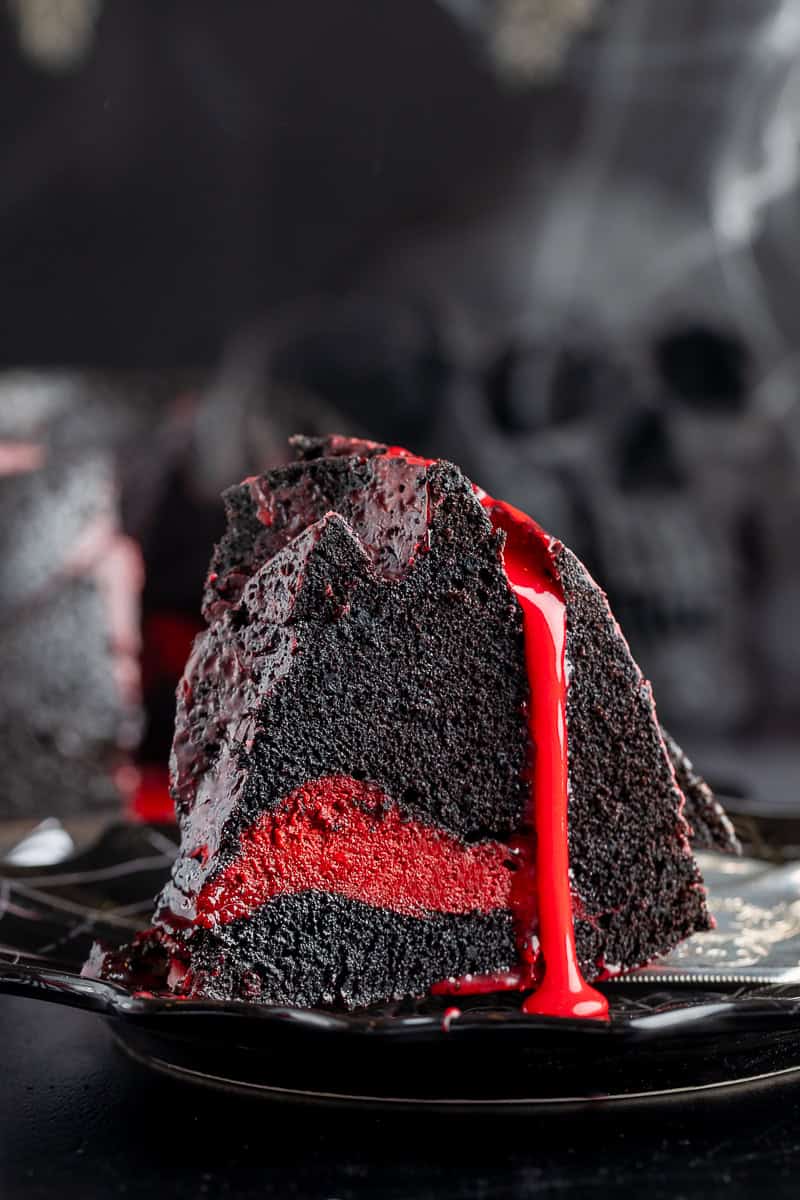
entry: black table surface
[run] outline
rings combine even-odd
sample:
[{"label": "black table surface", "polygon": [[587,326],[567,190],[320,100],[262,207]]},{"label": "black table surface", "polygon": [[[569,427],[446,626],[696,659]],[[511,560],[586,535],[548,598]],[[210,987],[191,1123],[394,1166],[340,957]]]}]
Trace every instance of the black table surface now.
[{"label": "black table surface", "polygon": [[582,1106],[521,1116],[452,1116],[343,1111],[229,1095],[161,1077],[131,1062],[116,1047],[104,1019],[46,1003],[0,996],[0,1193],[3,1197],[84,1198],[128,1195],[172,1198],[229,1196],[326,1200],[374,1197],[384,1200],[502,1200],[506,1197],[611,1195],[679,1199],[683,1197],[798,1196],[800,1173],[800,1076],[667,1101]]}]

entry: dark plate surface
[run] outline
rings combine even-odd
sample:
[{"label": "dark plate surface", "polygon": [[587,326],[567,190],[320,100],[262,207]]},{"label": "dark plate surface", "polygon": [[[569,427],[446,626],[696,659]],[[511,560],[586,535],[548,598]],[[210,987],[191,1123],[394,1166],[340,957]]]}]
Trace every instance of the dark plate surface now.
[{"label": "dark plate surface", "polygon": [[80,969],[94,939],[122,943],[147,922],[153,899],[170,866],[176,834],[168,827],[114,824],[86,849],[49,866],[19,865],[34,849],[0,865],[0,991],[82,1008],[110,1018],[117,1039],[131,1055],[155,1068],[193,1080],[273,1096],[338,1104],[490,1108],[634,1098],[760,1079],[800,1069],[800,867],[791,863],[777,867],[752,860],[727,861],[704,856],[702,864],[719,927],[714,933],[694,938],[663,964],[605,984],[613,1015],[609,1025],[523,1016],[513,995],[459,1000],[460,1015],[447,1021],[444,1000],[409,1002],[353,1014],[155,996],[80,977]]}]

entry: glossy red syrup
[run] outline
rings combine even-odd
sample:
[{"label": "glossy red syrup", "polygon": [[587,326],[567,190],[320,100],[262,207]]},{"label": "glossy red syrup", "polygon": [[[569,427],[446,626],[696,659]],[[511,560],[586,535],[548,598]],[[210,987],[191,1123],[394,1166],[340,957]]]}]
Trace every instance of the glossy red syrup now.
[{"label": "glossy red syrup", "polygon": [[462,913],[507,908],[511,902],[513,872],[508,869],[508,846],[493,841],[467,846],[443,831],[403,818],[379,787],[344,776],[328,776],[300,786],[241,837],[241,851],[236,860],[198,893],[195,922],[209,928],[249,915],[275,895],[318,889],[419,918],[434,913]]},{"label": "glossy red syrup", "polygon": [[[566,607],[553,565],[550,539],[528,515],[475,489],[495,528],[507,534],[502,559],[510,587],[522,609],[526,664],[531,699],[528,717],[531,746],[535,748],[531,785],[531,806],[535,836],[535,854],[525,843],[514,845],[520,861],[512,894],[520,959],[519,970],[503,974],[469,977],[438,985],[432,990],[439,993],[480,994],[500,990],[536,988],[523,1004],[525,1013],[551,1016],[608,1019],[608,1000],[587,984],[580,971],[575,944],[568,847],[568,778],[565,665]],[[430,463],[393,446],[386,453],[426,465]],[[538,925],[539,952],[533,944],[533,931]]]},{"label": "glossy red syrup", "polygon": [[[530,686],[529,732],[535,755],[532,784],[534,821],[536,833],[535,878],[538,907],[538,933],[545,974],[535,991],[523,1003],[525,1013],[608,1019],[608,1000],[584,981],[576,954],[569,872],[568,835],[568,781],[565,662],[566,606],[551,564],[549,539],[530,517],[510,505],[480,496],[494,527],[506,533],[503,561],[509,585],[522,609],[526,664]],[[534,986],[536,958],[529,928],[521,931],[522,987]]]}]

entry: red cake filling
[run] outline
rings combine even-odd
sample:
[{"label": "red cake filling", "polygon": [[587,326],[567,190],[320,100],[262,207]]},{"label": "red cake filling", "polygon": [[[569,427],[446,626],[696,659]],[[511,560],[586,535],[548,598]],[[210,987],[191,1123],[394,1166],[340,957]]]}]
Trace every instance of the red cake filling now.
[{"label": "red cake filling", "polygon": [[509,907],[514,873],[508,847],[495,841],[468,846],[443,831],[401,817],[391,800],[376,786],[344,776],[330,776],[300,786],[241,837],[241,853],[234,862],[199,892],[195,922],[209,928],[249,915],[274,896],[314,889],[335,894],[421,918],[431,913],[459,913]]}]

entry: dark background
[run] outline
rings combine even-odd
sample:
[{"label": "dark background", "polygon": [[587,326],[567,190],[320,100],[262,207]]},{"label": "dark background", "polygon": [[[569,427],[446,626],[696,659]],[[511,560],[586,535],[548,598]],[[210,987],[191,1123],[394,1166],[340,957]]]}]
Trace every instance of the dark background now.
[{"label": "dark background", "polygon": [[[192,615],[211,541],[219,530],[218,492],[233,479],[283,459],[288,432],[338,429],[403,443],[459,461],[485,488],[527,508],[582,556],[603,585],[655,689],[664,719],[715,761],[746,739],[793,741],[800,712],[796,523],[800,510],[796,216],[799,34],[791,3],[687,4],[506,0],[261,4],[197,2],[115,5],[73,0],[63,9],[11,0],[0,11],[0,360],[8,367],[106,369],[99,396],[115,400],[126,518],[149,558],[146,605]],[[71,405],[98,388],[79,373]],[[25,398],[25,382],[10,374],[4,394]],[[147,411],[134,436],[122,414]]]},{"label": "dark background", "polygon": [[[80,447],[102,448],[112,463],[125,527],[144,550],[145,763],[164,768],[171,734],[172,692],[192,629],[210,547],[221,526],[220,489],[282,460],[288,433],[335,430],[395,441],[456,460],[489,491],[524,507],[580,554],[603,585],[655,691],[660,713],[720,789],[763,810],[800,810],[800,597],[799,204],[800,20],[794,0],[426,0],[67,2],[0,0],[0,440],[48,439],[81,471]],[[796,1193],[798,1090],[788,1083],[728,1097],[519,1120],[422,1121],[277,1108],[163,1083],[118,1057],[96,1018],[6,998],[1,1001],[0,1184],[11,1195],[219,1194],[493,1198],[551,1193],[687,1196]],[[31,822],[60,809],[51,791],[21,814]]]},{"label": "dark background", "polygon": [[3,12],[0,81],[3,181],[0,198],[4,362],[126,366],[215,365],[229,337],[260,314],[322,290],[334,295],[349,287],[396,244],[422,230],[455,225],[501,202],[540,117],[530,91],[505,91],[473,43],[440,6],[419,0],[399,6],[348,0],[329,6],[303,0],[290,5],[171,0],[163,5],[104,5],[84,53],[60,63],[25,52],[8,8]]}]

